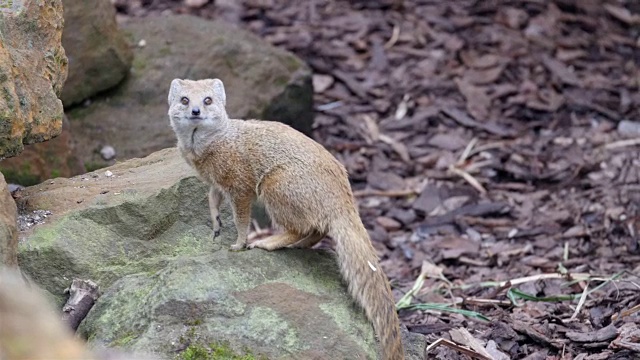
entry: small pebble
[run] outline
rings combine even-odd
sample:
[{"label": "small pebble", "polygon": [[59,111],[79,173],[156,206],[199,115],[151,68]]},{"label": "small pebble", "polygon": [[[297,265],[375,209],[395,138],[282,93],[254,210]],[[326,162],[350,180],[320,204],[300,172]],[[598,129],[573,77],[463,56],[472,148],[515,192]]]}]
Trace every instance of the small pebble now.
[{"label": "small pebble", "polygon": [[53,213],[47,210],[35,210],[31,213],[27,214],[22,214],[18,215],[17,221],[19,230],[23,231],[35,225],[43,224],[45,219]]},{"label": "small pebble", "polygon": [[10,184],[7,184],[9,192],[12,194],[16,192],[25,188],[24,186],[18,184],[14,184],[8,183]]},{"label": "small pebble", "polygon": [[633,137],[640,136],[640,122],[633,121],[627,120],[621,120],[618,124],[617,129],[618,133],[623,136],[629,137]]},{"label": "small pebble", "polygon": [[114,148],[113,147],[109,145],[104,145],[100,151],[101,156],[104,160],[108,160],[107,161],[112,159],[116,156],[116,152]]},{"label": "small pebble", "polygon": [[404,225],[408,225],[414,222],[417,218],[416,213],[412,210],[406,210],[398,208],[392,208],[386,215],[394,219],[399,221]]},{"label": "small pebble", "polygon": [[142,48],[146,46],[146,44],[147,44],[145,39],[141,39],[138,43],[138,45],[137,43],[138,47]]},{"label": "small pebble", "polygon": [[191,8],[199,8],[209,3],[209,0],[185,0],[185,5],[186,5]]},{"label": "small pebble", "polygon": [[103,174],[107,177],[112,177],[113,175],[114,174],[110,171],[108,170]]}]

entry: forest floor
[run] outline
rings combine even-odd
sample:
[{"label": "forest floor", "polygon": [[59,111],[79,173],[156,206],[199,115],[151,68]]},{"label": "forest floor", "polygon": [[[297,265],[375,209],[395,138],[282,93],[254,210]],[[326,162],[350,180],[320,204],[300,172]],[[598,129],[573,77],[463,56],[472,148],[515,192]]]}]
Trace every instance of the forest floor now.
[{"label": "forest floor", "polygon": [[410,331],[425,334],[430,344],[429,359],[640,359],[640,137],[640,2],[619,0],[528,0],[386,1],[274,0],[218,1],[194,8],[174,0],[117,1],[120,16],[138,16],[167,11],[228,21],[298,55],[313,69],[316,113],[313,137],[331,151],[348,168],[361,214],[403,309],[398,312]]}]

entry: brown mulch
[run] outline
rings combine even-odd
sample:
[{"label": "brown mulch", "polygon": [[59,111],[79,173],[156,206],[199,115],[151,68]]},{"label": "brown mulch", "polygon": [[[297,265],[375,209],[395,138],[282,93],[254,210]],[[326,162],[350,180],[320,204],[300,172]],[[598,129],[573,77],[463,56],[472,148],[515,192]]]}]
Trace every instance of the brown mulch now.
[{"label": "brown mulch", "polygon": [[[423,270],[426,279],[411,304],[435,303],[480,313],[490,321],[436,309],[406,309],[399,312],[409,330],[425,334],[430,344],[441,338],[473,348],[473,337],[496,359],[631,359],[640,357],[640,188],[640,2],[628,0],[456,0],[303,1],[275,0],[216,1],[195,10],[176,0],[116,1],[121,16],[144,16],[151,12],[170,11],[226,20],[300,56],[314,69],[316,116],[313,137],[333,152],[348,168],[363,218],[399,300],[412,286]],[[431,350],[430,357],[441,359],[471,359],[460,350],[440,345]],[[518,282],[519,278],[543,274],[562,274],[556,278]],[[466,327],[472,339],[453,332]],[[588,274],[599,279],[588,281],[578,274]],[[577,299],[556,298],[575,294]]]}]

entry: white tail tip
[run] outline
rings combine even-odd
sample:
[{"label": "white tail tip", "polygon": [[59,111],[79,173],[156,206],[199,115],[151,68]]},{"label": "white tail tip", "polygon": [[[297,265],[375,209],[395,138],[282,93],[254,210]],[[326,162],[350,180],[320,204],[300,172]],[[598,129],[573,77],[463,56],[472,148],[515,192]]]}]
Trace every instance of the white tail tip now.
[{"label": "white tail tip", "polygon": [[377,268],[369,261],[367,261],[369,266],[371,269],[371,270],[375,272],[376,270],[377,272]]}]

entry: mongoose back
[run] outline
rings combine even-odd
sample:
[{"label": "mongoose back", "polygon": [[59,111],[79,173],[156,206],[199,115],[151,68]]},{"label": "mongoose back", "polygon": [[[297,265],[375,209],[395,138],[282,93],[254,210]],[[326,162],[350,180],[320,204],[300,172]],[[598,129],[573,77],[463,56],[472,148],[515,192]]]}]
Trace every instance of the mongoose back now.
[{"label": "mongoose back", "polygon": [[344,166],[321,145],[285,124],[270,121],[229,119],[226,110],[226,97],[223,83],[220,79],[188,80],[174,79],[171,84],[168,98],[170,123],[176,134],[178,147],[183,157],[197,172],[200,178],[211,186],[208,195],[215,238],[220,230],[219,206],[224,197],[230,202],[237,231],[237,242],[231,246],[231,250],[240,250],[246,246],[252,202],[257,198],[263,203],[272,220],[283,228],[284,232],[252,243],[247,247],[274,250],[286,247],[295,248],[307,248],[314,245],[327,235],[334,238],[341,272],[353,297],[362,307],[373,325],[382,346],[383,360],[404,360],[399,323],[389,282],[379,265],[377,255],[359,215]]}]

